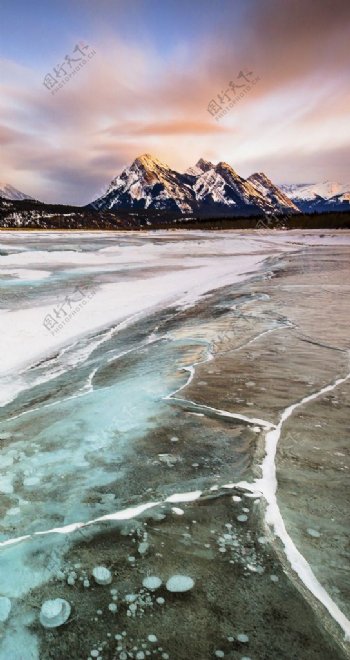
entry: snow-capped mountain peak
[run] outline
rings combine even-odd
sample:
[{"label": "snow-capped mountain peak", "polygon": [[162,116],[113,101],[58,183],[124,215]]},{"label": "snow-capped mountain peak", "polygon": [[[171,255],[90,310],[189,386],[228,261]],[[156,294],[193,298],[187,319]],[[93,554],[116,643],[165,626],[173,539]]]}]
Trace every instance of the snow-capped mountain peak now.
[{"label": "snow-capped mountain peak", "polygon": [[197,178],[193,186],[196,196],[197,202],[203,204],[207,207],[213,207],[213,211],[219,207],[234,207],[234,211],[243,215],[252,214],[260,214],[266,211],[272,210],[269,203],[250,182],[241,177],[228,163],[222,161],[210,169],[201,173]]},{"label": "snow-capped mountain peak", "polygon": [[281,190],[284,192],[290,197],[294,199],[307,200],[313,200],[317,197],[321,197],[324,199],[328,199],[336,195],[342,194],[350,191],[350,183],[346,184],[332,181],[325,181],[318,183],[285,184],[280,185]]},{"label": "snow-capped mountain peak", "polygon": [[201,158],[197,161],[196,166],[202,171],[208,171],[208,170],[213,168],[215,166],[211,162],[202,158]]},{"label": "snow-capped mountain peak", "polygon": [[274,206],[276,206],[285,213],[289,211],[292,212],[298,212],[298,208],[294,202],[277,186],[262,172],[258,172],[249,176],[247,180],[254,186],[257,191],[262,194],[265,199],[269,199],[270,203]]},{"label": "snow-capped mountain peak", "polygon": [[151,171],[159,169],[170,169],[169,167],[150,154],[146,153],[137,157],[132,164],[132,166],[142,167],[147,171]]},{"label": "snow-capped mountain peak", "polygon": [[198,176],[202,174],[202,173],[210,170],[214,168],[215,166],[211,162],[206,160],[202,158],[200,158],[195,165],[188,168],[185,173],[194,176]]},{"label": "snow-capped mountain peak", "polygon": [[144,153],[136,157],[134,162],[140,163],[145,165],[146,166],[152,166],[154,163],[162,165],[162,163],[155,157],[148,153]]},{"label": "snow-capped mountain peak", "polygon": [[122,209],[160,209],[184,212],[192,211],[195,198],[190,185],[190,177],[179,173],[149,154],[144,154],[137,157],[130,166],[125,169],[113,179],[106,193],[93,204],[95,208]]},{"label": "snow-capped mountain peak", "polygon": [[350,183],[341,183],[333,181],[326,181],[318,183],[283,184],[279,187],[287,196],[295,202],[302,211],[306,212],[341,211],[350,209]]},{"label": "snow-capped mountain peak", "polygon": [[258,211],[268,211],[272,210],[270,203],[256,188],[247,178],[247,180],[240,176],[230,165],[225,162],[221,162],[216,166],[216,170],[225,181],[227,186],[228,186],[232,189],[234,194],[238,195],[244,203],[250,205],[254,209]]},{"label": "snow-capped mountain peak", "polygon": [[32,197],[20,191],[11,185],[4,182],[0,182],[0,197],[10,200],[16,201],[27,200],[32,200]]},{"label": "snow-capped mountain peak", "polygon": [[241,178],[235,170],[227,163],[223,161],[221,161],[217,164],[216,168],[217,172],[221,173],[225,173],[226,175],[230,176],[235,179],[239,178],[240,179]]}]

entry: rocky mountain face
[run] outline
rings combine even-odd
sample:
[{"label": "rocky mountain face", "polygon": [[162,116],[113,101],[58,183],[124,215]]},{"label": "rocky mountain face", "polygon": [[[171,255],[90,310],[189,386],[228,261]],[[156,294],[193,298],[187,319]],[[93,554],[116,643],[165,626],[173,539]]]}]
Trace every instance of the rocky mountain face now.
[{"label": "rocky mountain face", "polygon": [[213,214],[217,213],[240,216],[259,215],[278,213],[297,213],[299,208],[263,174],[256,174],[244,180],[229,164],[222,162],[215,165],[208,161],[201,159],[184,173],[176,172],[147,153],[137,158],[112,181],[106,193],[89,205],[97,209],[121,210],[140,209],[152,209],[172,211],[184,214],[195,213]]},{"label": "rocky mountain face", "polygon": [[170,211],[180,211],[184,213],[191,212],[195,204],[195,196],[191,186],[191,177],[187,174],[181,174],[173,170],[148,154],[145,154],[135,159],[133,163],[113,179],[104,196],[95,201],[91,204],[94,208],[114,210],[125,209],[160,209]]},{"label": "rocky mountain face", "polygon": [[267,177],[264,173],[260,172],[261,173],[255,173],[248,177],[248,181],[262,194],[269,203],[286,213],[291,212],[297,212],[299,209],[296,203],[289,198],[284,192]]}]

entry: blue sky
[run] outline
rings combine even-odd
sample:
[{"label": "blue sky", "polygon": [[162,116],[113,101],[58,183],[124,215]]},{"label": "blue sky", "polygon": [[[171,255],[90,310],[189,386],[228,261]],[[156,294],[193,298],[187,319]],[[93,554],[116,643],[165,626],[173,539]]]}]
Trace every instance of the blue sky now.
[{"label": "blue sky", "polygon": [[211,34],[216,32],[218,37],[226,31],[226,36],[238,34],[247,2],[241,1],[234,3],[221,0],[217,3],[212,0],[203,0],[191,2],[187,0],[98,0],[71,0],[51,1],[37,0],[33,3],[23,0],[1,0],[1,29],[0,56],[13,59],[27,65],[40,66],[43,60],[49,61],[62,53],[70,42],[82,38],[96,42],[109,30],[114,34],[135,43],[151,41],[161,58],[170,53],[177,42],[186,42],[190,49],[195,49],[198,37],[206,37],[209,25]]},{"label": "blue sky", "polygon": [[[330,179],[349,181],[350,109],[349,83],[350,3],[346,0],[232,0],[56,0],[28,3],[23,0],[2,0],[0,7],[0,124],[1,164],[0,179],[46,201],[85,203],[100,193],[117,172],[141,153],[150,152],[174,168],[185,169],[201,156],[215,161],[226,160],[244,177],[255,171],[265,171],[276,183],[315,181]],[[72,56],[74,47],[83,42],[96,52],[77,73],[54,93],[43,85],[44,76],[63,62],[66,55]],[[228,97],[221,96],[241,71],[252,71],[260,81],[220,119],[207,112],[211,100],[226,106]]]}]

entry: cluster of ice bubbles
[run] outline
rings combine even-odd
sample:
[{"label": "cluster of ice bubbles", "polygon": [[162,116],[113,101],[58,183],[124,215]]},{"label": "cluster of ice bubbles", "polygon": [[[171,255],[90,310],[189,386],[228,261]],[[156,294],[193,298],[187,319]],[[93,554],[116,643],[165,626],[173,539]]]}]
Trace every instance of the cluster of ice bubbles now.
[{"label": "cluster of ice bubbles", "polygon": [[[194,579],[187,575],[175,574],[170,576],[164,584],[162,579],[156,575],[146,575],[142,581],[142,586],[137,594],[125,594],[123,601],[127,608],[127,616],[136,616],[137,612],[144,613],[144,608],[156,602],[159,606],[165,605],[165,598],[161,596],[156,596],[155,592],[164,586],[166,591],[173,594],[181,594],[191,591],[195,585]],[[39,615],[39,620],[42,626],[47,629],[57,628],[67,623],[71,614],[71,604],[63,598],[47,599],[42,603]],[[158,640],[154,632],[148,635],[147,640],[139,641],[137,646],[133,648],[133,653],[130,657],[130,652],[126,647],[126,631],[122,633],[114,635],[117,646],[119,660],[127,659],[132,656],[137,660],[143,660],[152,653],[148,645],[154,646]],[[91,576],[96,584],[104,587],[112,584],[113,578],[112,572],[105,566],[94,566]],[[11,608],[11,601],[3,596],[0,600],[0,621],[4,621],[8,618]],[[111,592],[112,601],[108,606],[108,610],[112,613],[118,613],[118,606],[115,602],[118,598],[118,590],[112,587]],[[90,657],[102,660],[103,646],[91,650]],[[78,575],[73,571],[68,573],[67,584],[73,586]],[[169,655],[160,647],[156,649],[160,654],[163,660],[169,660]],[[90,582],[84,573],[83,582]],[[102,610],[96,612],[102,615]],[[112,637],[110,632],[107,637]]]}]

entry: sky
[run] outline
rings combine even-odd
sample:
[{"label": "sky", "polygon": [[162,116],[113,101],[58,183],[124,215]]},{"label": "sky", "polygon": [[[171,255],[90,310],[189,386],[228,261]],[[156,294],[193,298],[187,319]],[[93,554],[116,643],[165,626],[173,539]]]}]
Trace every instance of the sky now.
[{"label": "sky", "polygon": [[174,169],[184,171],[202,157],[213,162],[226,161],[243,177],[262,170],[276,183],[305,183],[329,180],[350,183],[350,0],[97,0],[34,0],[0,0],[0,179],[44,202],[85,204],[102,195],[112,178],[142,153],[150,153]]}]

